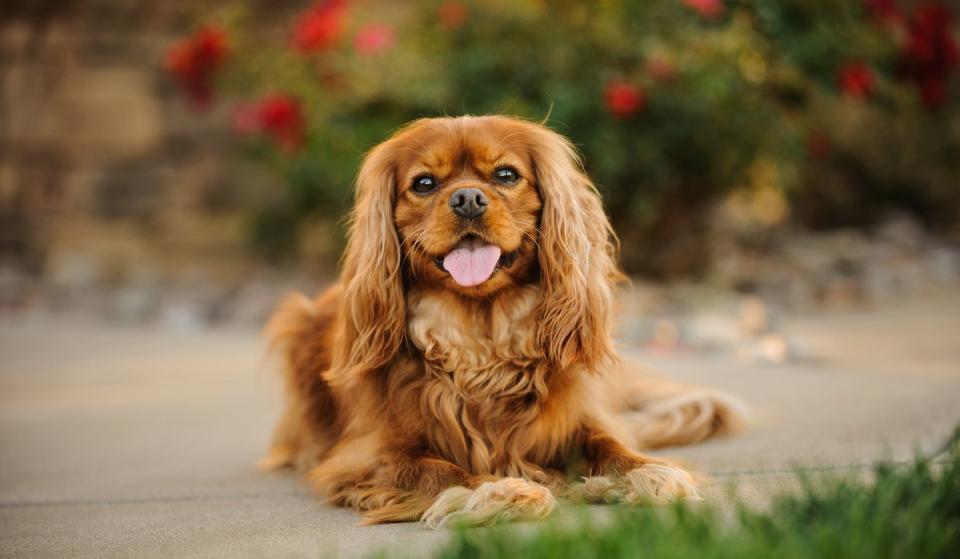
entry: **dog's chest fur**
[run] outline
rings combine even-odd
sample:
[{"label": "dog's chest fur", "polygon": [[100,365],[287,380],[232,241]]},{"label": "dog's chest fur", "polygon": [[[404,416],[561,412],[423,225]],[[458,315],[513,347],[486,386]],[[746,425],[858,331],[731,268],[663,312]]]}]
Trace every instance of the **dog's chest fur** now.
[{"label": "dog's chest fur", "polygon": [[411,296],[408,308],[408,336],[422,354],[424,374],[420,382],[420,407],[431,449],[475,474],[531,475],[526,457],[542,439],[537,433],[537,423],[547,396],[549,376],[537,349],[535,312],[537,293],[536,288],[526,288],[517,294],[481,304],[464,304],[463,300],[442,293]]}]

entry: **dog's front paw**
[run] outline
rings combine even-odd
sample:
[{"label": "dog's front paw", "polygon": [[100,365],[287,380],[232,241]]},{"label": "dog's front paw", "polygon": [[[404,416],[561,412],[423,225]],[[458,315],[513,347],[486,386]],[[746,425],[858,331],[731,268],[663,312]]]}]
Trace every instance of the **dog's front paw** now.
[{"label": "dog's front paw", "polygon": [[451,487],[440,494],[420,520],[429,527],[435,529],[447,526],[475,526],[492,524],[500,520],[534,520],[548,517],[557,506],[556,500],[548,488],[540,484],[519,478],[504,478],[483,483],[473,490],[463,487]]},{"label": "dog's front paw", "polygon": [[701,500],[696,482],[692,475],[681,468],[663,463],[651,462],[631,470],[622,476],[597,476],[585,478],[583,482],[571,487],[571,496],[595,503],[611,503],[622,502],[632,504],[646,504],[661,505],[682,500]]},{"label": "dog's front paw", "polygon": [[624,476],[627,487],[623,500],[628,503],[637,504],[647,503],[660,505],[681,500],[701,500],[695,481],[692,475],[683,469],[666,464],[650,463],[630,471]]}]

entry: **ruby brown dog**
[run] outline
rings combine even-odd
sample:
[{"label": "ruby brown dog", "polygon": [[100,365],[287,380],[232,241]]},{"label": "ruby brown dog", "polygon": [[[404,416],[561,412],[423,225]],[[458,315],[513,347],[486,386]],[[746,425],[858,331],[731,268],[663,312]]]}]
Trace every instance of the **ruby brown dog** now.
[{"label": "ruby brown dog", "polygon": [[743,422],[742,407],[723,393],[624,372],[611,337],[614,284],[624,278],[616,265],[617,243],[599,197],[569,140],[541,125],[499,115],[415,120],[368,153],[359,172],[347,246],[340,281],[314,300],[295,294],[284,301],[267,328],[272,344],[285,352],[286,404],[263,468],[294,467],[305,472],[314,489],[334,503],[359,510],[367,522],[423,520],[430,526],[486,523],[500,518],[529,519],[549,515],[560,496],[603,502],[659,503],[698,497],[695,477],[669,461],[641,454],[639,450],[691,443],[736,430]]}]

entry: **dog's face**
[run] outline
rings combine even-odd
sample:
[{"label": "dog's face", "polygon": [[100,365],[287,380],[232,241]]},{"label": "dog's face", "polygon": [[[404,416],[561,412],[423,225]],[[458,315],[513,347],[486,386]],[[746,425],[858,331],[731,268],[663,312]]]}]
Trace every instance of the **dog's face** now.
[{"label": "dog's face", "polygon": [[537,284],[535,342],[547,361],[561,368],[575,363],[595,371],[615,361],[609,330],[612,284],[620,276],[615,264],[616,243],[597,191],[584,173],[571,142],[542,125],[502,116],[463,117],[416,120],[368,153],[357,177],[357,195],[341,277],[341,311],[346,319],[330,377],[350,379],[383,366],[396,356],[405,339],[407,288],[439,289],[469,298],[511,297],[510,285]]},{"label": "dog's face", "polygon": [[424,121],[397,136],[393,147],[395,186],[394,218],[409,276],[415,284],[446,289],[468,296],[486,296],[508,286],[530,281],[536,274],[537,257],[536,246],[542,201],[538,188],[527,123],[503,119],[474,118]]}]

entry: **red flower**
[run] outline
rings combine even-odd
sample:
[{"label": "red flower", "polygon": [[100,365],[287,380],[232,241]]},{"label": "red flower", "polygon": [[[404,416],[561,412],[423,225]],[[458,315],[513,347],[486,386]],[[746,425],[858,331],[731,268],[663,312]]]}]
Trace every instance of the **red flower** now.
[{"label": "red flower", "polygon": [[466,21],[469,14],[469,10],[467,6],[460,2],[451,0],[441,4],[437,11],[437,15],[441,26],[449,30],[454,30],[462,27]]},{"label": "red flower", "polygon": [[213,83],[216,71],[221,67],[228,54],[227,38],[224,32],[216,27],[209,26],[200,29],[195,34],[176,43],[166,54],[165,68],[172,73],[180,85],[184,89],[196,106],[203,108],[209,104],[213,96]]},{"label": "red flower", "polygon": [[372,56],[380,54],[392,48],[395,43],[395,33],[391,26],[384,24],[368,24],[359,29],[355,37],[354,44],[354,48],[357,53],[364,56]]},{"label": "red flower", "polygon": [[608,83],[605,90],[605,98],[607,110],[618,118],[627,118],[639,111],[646,105],[646,97],[644,91],[639,87],[625,81],[619,80],[615,80]]},{"label": "red flower", "polygon": [[345,10],[345,0],[329,0],[317,4],[299,15],[295,23],[291,44],[304,55],[332,47],[342,34],[344,26],[343,22]]},{"label": "red flower", "polygon": [[874,79],[872,68],[866,63],[861,61],[846,63],[839,69],[837,79],[839,87],[844,94],[850,97],[862,99],[869,97],[872,91]]},{"label": "red flower", "polygon": [[901,73],[916,84],[919,89],[924,105],[930,109],[938,109],[946,100],[947,83],[958,62],[958,47],[952,35],[951,26],[952,13],[945,5],[935,3],[922,5],[917,8],[909,22],[907,40],[901,59]]},{"label": "red flower", "polygon": [[285,94],[273,94],[253,103],[238,105],[234,111],[233,120],[234,128],[239,132],[251,134],[256,133],[269,136],[285,151],[292,152],[300,149],[303,145],[305,137],[305,123],[300,103],[294,98]]},{"label": "red flower", "polygon": [[723,0],[683,0],[683,3],[697,12],[703,18],[709,20],[715,20],[720,18],[723,14],[725,10],[725,5]]}]

